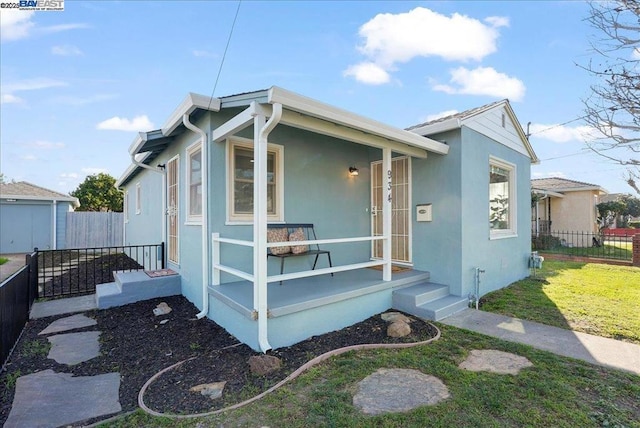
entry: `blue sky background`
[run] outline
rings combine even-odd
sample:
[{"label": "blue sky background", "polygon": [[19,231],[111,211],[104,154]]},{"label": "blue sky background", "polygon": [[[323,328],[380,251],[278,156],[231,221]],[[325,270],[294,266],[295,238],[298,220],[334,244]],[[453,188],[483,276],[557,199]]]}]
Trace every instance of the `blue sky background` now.
[{"label": "blue sky background", "polygon": [[[215,96],[220,96],[266,88],[276,85],[362,115],[402,128],[454,111],[461,111],[508,97],[524,129],[531,122],[531,142],[542,163],[532,168],[533,177],[557,176],[598,184],[611,192],[631,192],[623,179],[624,169],[584,149],[588,133],[578,119],[583,113],[582,100],[590,94],[591,77],[575,63],[586,65],[591,57],[589,42],[597,33],[585,23],[589,5],[581,2],[382,2],[242,2]],[[0,170],[8,179],[23,180],[66,193],[73,190],[89,173],[106,172],[117,178],[129,166],[128,148],[138,132],[159,128],[188,92],[211,95],[238,2],[176,1],[66,1],[64,12],[1,10],[0,81]]]}]

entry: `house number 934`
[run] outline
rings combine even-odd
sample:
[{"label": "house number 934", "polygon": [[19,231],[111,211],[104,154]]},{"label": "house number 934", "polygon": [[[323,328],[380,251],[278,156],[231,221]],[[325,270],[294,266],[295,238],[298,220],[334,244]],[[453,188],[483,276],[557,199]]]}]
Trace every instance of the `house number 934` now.
[{"label": "house number 934", "polygon": [[392,187],[392,172],[393,171],[389,170],[387,172],[387,186],[388,194],[387,198],[390,203],[392,200],[392,195],[391,191]]}]

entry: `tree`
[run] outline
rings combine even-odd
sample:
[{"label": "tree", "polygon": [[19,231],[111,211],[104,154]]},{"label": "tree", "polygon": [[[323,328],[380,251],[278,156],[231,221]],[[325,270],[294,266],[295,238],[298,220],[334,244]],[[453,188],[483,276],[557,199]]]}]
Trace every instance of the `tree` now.
[{"label": "tree", "polygon": [[116,179],[107,174],[103,173],[93,175],[89,175],[85,179],[70,195],[79,199],[80,205],[77,211],[107,211],[122,212],[123,208],[123,195],[115,186]]},{"label": "tree", "polygon": [[627,227],[630,218],[640,216],[640,199],[634,198],[629,195],[623,195],[616,200],[598,204],[597,207],[599,215],[599,223],[601,229],[605,228],[617,223],[618,227]]},{"label": "tree", "polygon": [[591,61],[584,69],[598,80],[591,87],[591,94],[584,102],[586,123],[595,129],[597,135],[594,140],[587,143],[592,150],[602,156],[627,167],[626,182],[640,195],[640,2],[633,0],[618,0],[605,2],[594,1],[590,3],[590,14],[586,20],[599,32],[600,37],[591,43],[599,61]]}]

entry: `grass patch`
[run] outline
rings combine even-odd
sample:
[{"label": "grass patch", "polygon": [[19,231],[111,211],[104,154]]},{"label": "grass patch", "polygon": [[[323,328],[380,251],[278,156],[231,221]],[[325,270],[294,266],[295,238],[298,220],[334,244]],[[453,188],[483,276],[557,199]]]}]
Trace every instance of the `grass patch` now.
[{"label": "grass patch", "polygon": [[545,261],[536,278],[528,278],[517,282],[503,289],[485,295],[481,300],[481,309],[487,311],[534,321],[549,325],[640,344],[640,312],[637,305],[640,300],[640,268],[564,261]]},{"label": "grass patch", "polygon": [[40,340],[32,340],[24,343],[20,355],[26,357],[47,356],[51,348],[51,343]]},{"label": "grass patch", "polygon": [[[108,425],[117,427],[162,426],[200,427],[205,426],[272,426],[305,427],[311,426],[388,427],[424,426],[437,427],[465,426],[488,427],[554,426],[561,427],[620,426],[639,427],[640,415],[640,384],[636,375],[591,365],[531,348],[447,326],[440,326],[443,338],[429,345],[407,349],[352,352],[333,358],[307,372],[291,383],[251,405],[219,415],[201,419],[173,421],[173,426],[165,420],[144,415],[138,412]],[[436,376],[446,384],[451,394],[450,398],[435,406],[423,407],[407,412],[373,416],[362,415],[351,403],[358,382],[379,368],[411,368]],[[470,372],[457,368],[472,349],[495,349],[515,353],[529,359],[535,365],[514,376]]]},{"label": "grass patch", "polygon": [[9,259],[4,257],[0,257],[0,265],[2,265],[8,262],[9,260]]}]

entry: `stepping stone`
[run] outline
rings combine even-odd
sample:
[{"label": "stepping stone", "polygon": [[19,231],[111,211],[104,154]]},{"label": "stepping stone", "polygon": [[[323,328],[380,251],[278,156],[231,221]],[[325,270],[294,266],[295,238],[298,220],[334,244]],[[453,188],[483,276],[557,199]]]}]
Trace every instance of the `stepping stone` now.
[{"label": "stepping stone", "polygon": [[411,369],[381,369],[359,382],[357,392],[353,398],[353,404],[365,414],[375,415],[393,412],[405,412],[424,405],[434,405],[445,399],[450,397],[448,389],[444,383],[436,377]]},{"label": "stepping stone", "polygon": [[534,366],[527,358],[510,353],[496,350],[472,350],[466,360],[459,365],[459,368],[475,372],[484,371],[500,374],[518,374],[521,369]]},{"label": "stepping stone", "polygon": [[113,373],[84,377],[75,377],[71,374],[65,373],[56,373],[50,369],[17,378],[15,396],[9,416],[4,426],[5,428],[24,427],[55,427],[68,425],[88,419],[116,413],[122,410],[118,396],[120,384],[120,373]]},{"label": "stepping stone", "polygon": [[72,365],[87,361],[100,355],[99,344],[100,331],[92,331],[90,332],[70,333],[51,336],[47,338],[52,345],[47,357],[61,364]]},{"label": "stepping stone", "polygon": [[97,320],[84,316],[86,315],[79,314],[68,317],[59,319],[55,321],[38,334],[43,335],[60,332],[92,326],[97,324]]}]

